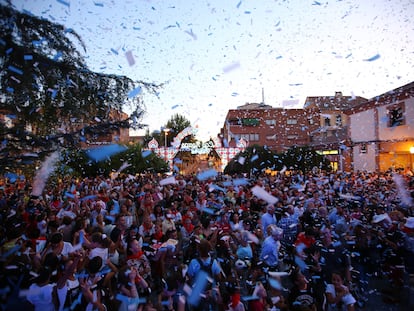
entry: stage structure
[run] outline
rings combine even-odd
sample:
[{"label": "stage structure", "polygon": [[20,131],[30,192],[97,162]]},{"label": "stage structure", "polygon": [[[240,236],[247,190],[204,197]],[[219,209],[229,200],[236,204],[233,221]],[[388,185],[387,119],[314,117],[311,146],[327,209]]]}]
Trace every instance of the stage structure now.
[{"label": "stage structure", "polygon": [[196,142],[198,143],[182,143],[183,138],[190,135],[196,135],[197,129],[191,127],[187,127],[175,137],[171,144],[171,147],[159,147],[159,143],[154,139],[149,142],[146,150],[150,150],[162,158],[169,164],[170,170],[175,170],[174,160],[178,152],[183,151],[190,152],[195,157],[204,155],[208,155],[213,151],[215,151],[221,160],[219,171],[223,171],[231,159],[235,157],[239,153],[245,150],[248,142],[241,138],[237,143],[237,147],[232,148],[223,146],[221,142],[218,138],[204,143]]}]

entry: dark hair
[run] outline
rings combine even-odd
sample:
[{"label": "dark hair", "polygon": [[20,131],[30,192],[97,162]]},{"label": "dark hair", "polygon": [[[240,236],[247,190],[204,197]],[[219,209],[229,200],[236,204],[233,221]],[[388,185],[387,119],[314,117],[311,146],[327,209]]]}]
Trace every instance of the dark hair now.
[{"label": "dark hair", "polygon": [[101,257],[99,256],[95,256],[90,260],[88,264],[87,269],[90,272],[88,273],[94,274],[100,271],[102,264],[103,261]]},{"label": "dark hair", "polygon": [[55,244],[60,243],[63,239],[63,234],[59,232],[57,232],[53,234],[50,239],[50,243]]},{"label": "dark hair", "polygon": [[198,246],[200,257],[208,257],[211,250],[211,245],[209,241],[205,239],[202,239],[200,242],[199,246]]}]

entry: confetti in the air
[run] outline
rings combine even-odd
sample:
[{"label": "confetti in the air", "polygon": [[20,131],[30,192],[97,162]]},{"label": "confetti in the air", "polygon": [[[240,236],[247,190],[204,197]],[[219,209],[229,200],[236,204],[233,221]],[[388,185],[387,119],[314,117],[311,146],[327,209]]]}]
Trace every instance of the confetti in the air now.
[{"label": "confetti in the air", "polygon": [[236,69],[240,68],[240,62],[235,62],[223,68],[223,72],[226,73],[228,73]]},{"label": "confetti in the air", "polygon": [[371,61],[379,60],[378,59],[380,58],[380,54],[377,54],[371,57],[372,58],[364,59],[364,61],[372,62]]},{"label": "confetti in the air", "polygon": [[59,159],[59,153],[60,152],[56,151],[55,152],[48,156],[42,164],[41,168],[37,171],[33,181],[33,184],[32,195],[36,196],[40,196],[42,193],[48,179],[50,175],[55,169],[55,165]]},{"label": "confetti in the air", "polygon": [[141,92],[141,87],[138,87],[132,90],[128,93],[128,98],[133,98],[140,94]]},{"label": "confetti in the air", "polygon": [[161,185],[159,186],[162,186],[170,184],[177,184],[177,182],[174,176],[173,176],[160,180],[159,184]]},{"label": "confetti in the air", "polygon": [[275,197],[269,193],[264,189],[261,187],[256,185],[252,188],[251,189],[252,193],[257,197],[260,199],[261,199],[270,204],[274,204],[278,202],[278,198]]},{"label": "confetti in the air", "polygon": [[115,144],[111,144],[111,145],[95,148],[87,150],[86,155],[87,153],[88,157],[96,161],[97,162],[108,159],[112,156],[119,153],[124,151],[127,150],[127,147],[121,145]]},{"label": "confetti in the air", "polygon": [[214,169],[208,169],[207,171],[201,172],[197,174],[197,179],[201,181],[206,180],[210,178],[214,178],[217,177],[218,174],[216,170]]},{"label": "confetti in the air", "polygon": [[131,50],[129,52],[128,50],[125,54],[125,56],[128,62],[129,66],[133,66],[135,64],[135,60]]}]

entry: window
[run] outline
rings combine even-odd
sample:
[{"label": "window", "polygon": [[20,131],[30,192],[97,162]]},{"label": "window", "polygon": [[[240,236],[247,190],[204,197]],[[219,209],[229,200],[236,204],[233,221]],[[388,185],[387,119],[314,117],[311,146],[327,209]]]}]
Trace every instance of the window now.
[{"label": "window", "polygon": [[290,140],[294,140],[298,138],[298,135],[287,135],[287,139]]},{"label": "window", "polygon": [[271,126],[277,125],[276,124],[276,120],[274,119],[267,119],[269,120],[265,120],[266,125]]},{"label": "window", "polygon": [[237,140],[239,139],[243,139],[247,141],[259,141],[259,134],[255,133],[251,134],[247,134],[235,135],[235,139]]},{"label": "window", "polygon": [[250,141],[259,141],[259,135],[258,133],[254,133],[249,135],[250,137]]},{"label": "window", "polygon": [[342,117],[339,113],[339,115],[336,115],[336,123],[335,121],[336,126],[340,126],[338,127],[342,126]]},{"label": "window", "polygon": [[295,119],[287,119],[287,124],[292,125],[293,125],[297,124],[297,120]]},{"label": "window", "polygon": [[249,136],[249,134],[242,134],[237,138],[240,139],[241,138],[245,140],[250,141]]},{"label": "window", "polygon": [[388,110],[388,126],[391,127],[400,126],[405,124],[405,116],[404,118],[405,107],[404,102],[400,104],[391,106]]},{"label": "window", "polygon": [[277,135],[275,134],[271,135],[266,135],[266,140],[272,140],[276,141],[277,139]]},{"label": "window", "polygon": [[331,122],[330,117],[325,117],[324,120],[324,126],[330,126],[331,124]]},{"label": "window", "polygon": [[253,118],[246,118],[242,119],[242,125],[245,126],[258,126],[260,123],[259,119]]},{"label": "window", "polygon": [[360,148],[360,153],[363,154],[367,153],[367,148],[366,144],[362,144]]}]

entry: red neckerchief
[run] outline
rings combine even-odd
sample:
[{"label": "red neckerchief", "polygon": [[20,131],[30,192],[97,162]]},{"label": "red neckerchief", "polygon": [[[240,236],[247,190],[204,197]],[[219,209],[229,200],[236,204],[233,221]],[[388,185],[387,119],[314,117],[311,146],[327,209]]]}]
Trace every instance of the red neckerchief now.
[{"label": "red neckerchief", "polygon": [[158,241],[160,241],[162,239],[163,235],[162,231],[160,231],[154,234],[154,238]]},{"label": "red neckerchief", "polygon": [[139,260],[142,256],[145,253],[142,251],[140,251],[136,253],[131,255],[127,256],[127,260],[135,259]]},{"label": "red neckerchief", "polygon": [[194,225],[192,223],[188,224],[184,223],[186,224],[183,225],[187,232],[190,233],[193,231],[194,227]]}]

